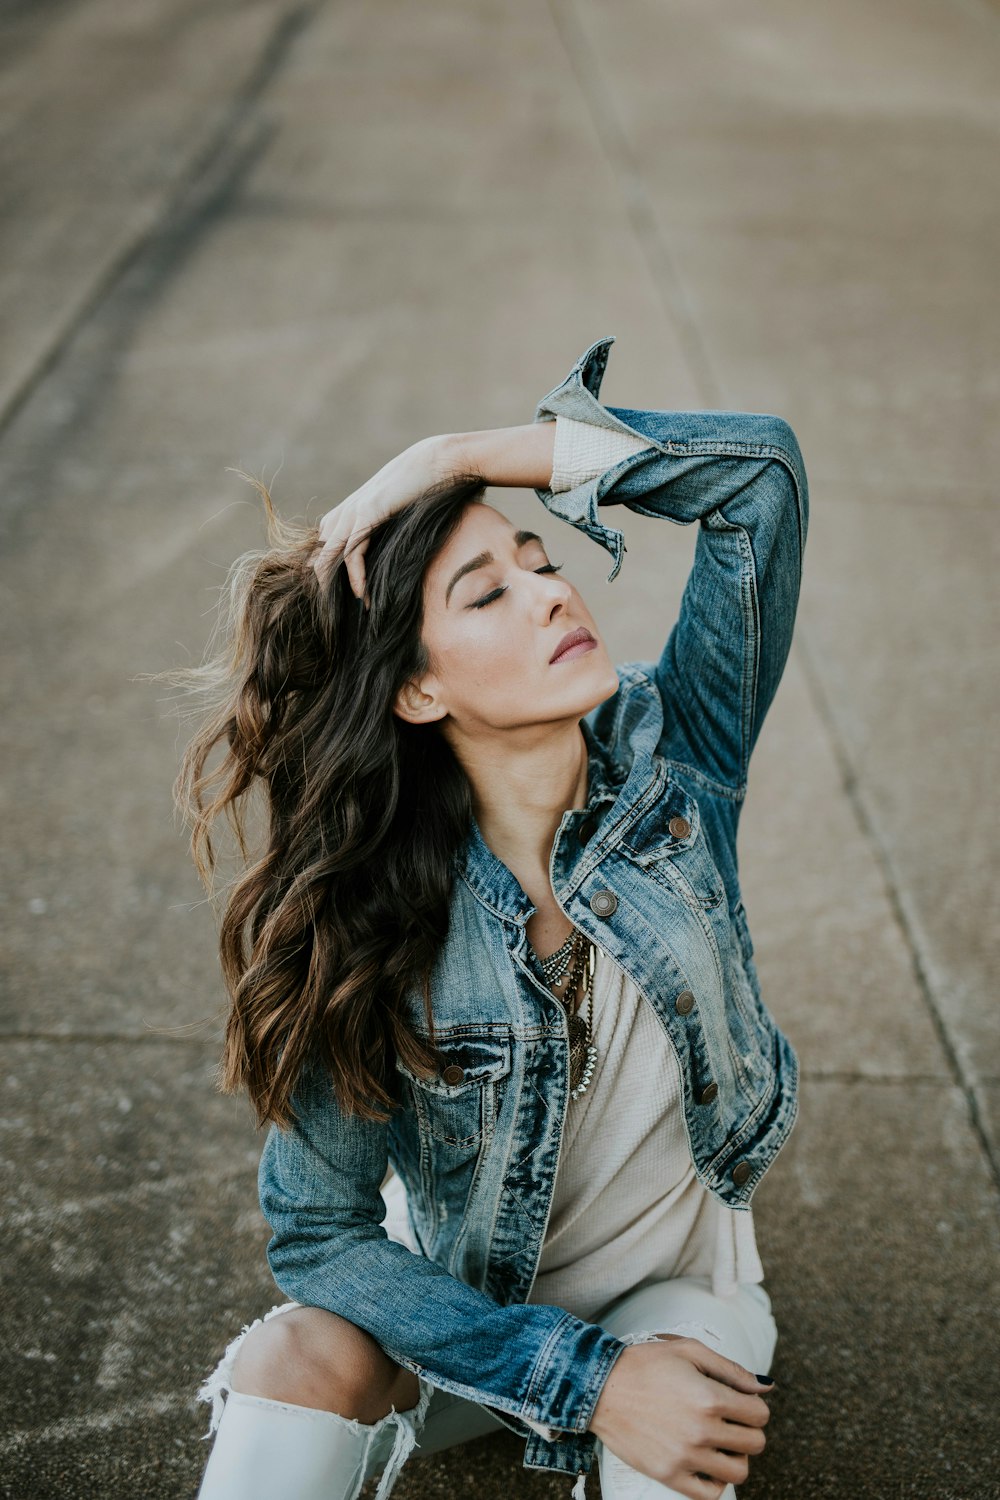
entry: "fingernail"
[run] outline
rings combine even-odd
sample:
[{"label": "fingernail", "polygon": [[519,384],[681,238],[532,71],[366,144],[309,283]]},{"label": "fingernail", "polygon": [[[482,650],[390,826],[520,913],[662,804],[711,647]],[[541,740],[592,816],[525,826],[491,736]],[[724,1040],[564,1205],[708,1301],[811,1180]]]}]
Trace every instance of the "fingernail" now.
[{"label": "fingernail", "polygon": [[755,1377],[759,1382],[766,1385],[770,1385],[774,1384],[774,1378],[760,1374],[756,1374]]}]

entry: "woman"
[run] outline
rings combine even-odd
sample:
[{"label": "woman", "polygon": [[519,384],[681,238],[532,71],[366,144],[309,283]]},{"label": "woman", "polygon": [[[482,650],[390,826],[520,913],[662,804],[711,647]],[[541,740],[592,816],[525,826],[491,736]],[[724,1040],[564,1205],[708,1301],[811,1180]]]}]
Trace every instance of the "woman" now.
[{"label": "woman", "polygon": [[[576,1500],[596,1458],[606,1500],[730,1496],[763,1446],[776,1330],[753,1235],[750,1197],[795,1123],[798,1058],[761,1000],[737,870],[736,835],[751,753],[785,665],[795,617],[808,517],[807,479],[793,430],[778,417],[740,412],[625,410],[598,401],[611,337],[593,343],[524,427],[432,437],[408,448],[310,530],[271,520],[271,551],[242,559],[231,578],[229,647],[202,672],[221,692],[214,715],[187,749],[176,794],[194,820],[193,853],[207,882],[213,865],[210,825],[257,786],[265,792],[264,848],[231,889],[219,940],[231,1000],[221,1086],[247,1090],[268,1133],[258,1175],[273,1277],[288,1300],[236,1338],[200,1394],[213,1402],[214,1442],[200,1498],[346,1500],[379,1471],[378,1500],[388,1496],[404,1461],[506,1426],[526,1439],[524,1466],[574,1474]],[[612,504],[700,528],[679,616],[657,660],[612,666],[593,617],[536,532],[516,528],[482,499],[485,485],[533,486],[547,510],[606,546],[620,568],[624,539],[598,516]],[[210,774],[205,761],[221,741],[225,757]]]}]

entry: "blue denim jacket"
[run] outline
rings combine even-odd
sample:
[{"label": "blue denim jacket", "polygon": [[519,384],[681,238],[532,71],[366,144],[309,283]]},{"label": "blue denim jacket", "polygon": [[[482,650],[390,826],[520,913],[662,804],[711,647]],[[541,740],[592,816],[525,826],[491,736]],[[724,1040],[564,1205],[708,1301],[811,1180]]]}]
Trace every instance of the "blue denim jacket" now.
[{"label": "blue denim jacket", "polygon": [[[695,558],[676,621],[657,660],[620,665],[618,690],[581,721],[591,769],[586,806],[564,812],[550,855],[551,886],[562,911],[621,965],[653,1008],[680,1062],[687,1134],[698,1179],[727,1206],[743,1210],[793,1127],[797,1109],[798,1056],[762,1002],[738,876],[736,838],[751,754],[782,674],[792,638],[808,519],[807,479],[795,433],[780,417],[742,412],[634,410],[602,405],[599,390],[613,337],[597,340],[537,407],[534,421],[561,415],[641,435],[649,445],[567,492],[535,491],[549,510],[605,546],[620,569],[624,538],[601,518],[613,504],[682,525],[699,521]],[[271,1127],[259,1166],[260,1201],[273,1232],[267,1254],[276,1283],[289,1298],[338,1312],[373,1335],[393,1359],[436,1386],[479,1402],[526,1440],[525,1467],[589,1472],[596,1437],[587,1428],[605,1380],[626,1343],[559,1307],[528,1303],[549,1215],[568,1098],[568,1044],[565,1012],[530,960],[525,925],[535,909],[510,869],[488,848],[474,819],[467,842],[455,855],[450,927],[431,978],[441,1071],[423,1080],[399,1064],[402,1104],[384,1124],[344,1117],[320,1076],[304,1075],[295,1098],[299,1124],[287,1132]],[[418,1255],[386,1237],[380,1189],[390,1163],[406,1187]],[[415,986],[407,1008],[413,1028],[427,1037],[421,998]]]}]

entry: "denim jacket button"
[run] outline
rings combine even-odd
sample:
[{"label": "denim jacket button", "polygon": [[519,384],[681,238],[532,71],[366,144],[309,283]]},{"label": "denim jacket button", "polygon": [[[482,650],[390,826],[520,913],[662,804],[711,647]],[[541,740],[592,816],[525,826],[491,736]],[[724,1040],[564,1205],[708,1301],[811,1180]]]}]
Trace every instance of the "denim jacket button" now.
[{"label": "denim jacket button", "polygon": [[444,1069],[442,1076],[445,1083],[452,1085],[462,1082],[465,1076],[464,1069],[456,1064],[451,1064]]},{"label": "denim jacket button", "polygon": [[675,1011],[682,1015],[686,1015],[693,1009],[695,1002],[694,994],[689,990],[686,989],[679,993],[675,1000],[674,1005]]},{"label": "denim jacket button", "polygon": [[670,819],[668,826],[668,830],[672,836],[678,839],[686,838],[691,833],[691,825],[689,821],[682,816],[678,815]]},{"label": "denim jacket button", "polygon": [[697,1101],[699,1105],[705,1105],[711,1103],[716,1097],[718,1093],[718,1086],[716,1082],[712,1081],[700,1092]]},{"label": "denim jacket button", "polygon": [[753,1168],[751,1162],[747,1160],[742,1160],[732,1169],[732,1180],[736,1186],[741,1186],[748,1179],[752,1172]]},{"label": "denim jacket button", "polygon": [[613,891],[605,889],[597,891],[592,897],[589,904],[595,915],[604,918],[611,916],[617,908],[618,899]]}]

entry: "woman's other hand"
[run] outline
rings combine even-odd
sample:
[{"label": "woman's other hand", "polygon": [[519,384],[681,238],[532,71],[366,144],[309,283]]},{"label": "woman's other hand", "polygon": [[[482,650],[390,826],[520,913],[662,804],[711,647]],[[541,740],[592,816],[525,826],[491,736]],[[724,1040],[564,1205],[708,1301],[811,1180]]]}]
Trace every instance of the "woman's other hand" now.
[{"label": "woman's other hand", "polygon": [[456,435],[442,434],[421,439],[390,460],[359,488],[323,515],[318,526],[322,545],[311,558],[311,564],[322,582],[326,583],[336,562],[343,556],[352,592],[369,607],[370,601],[365,584],[364,556],[372,529],[414,500],[432,485],[454,471],[459,454]]},{"label": "woman's other hand", "polygon": [[758,1455],[766,1445],[763,1430],[771,1414],[761,1394],[767,1387],[743,1367],[694,1338],[660,1334],[658,1340],[629,1346],[615,1360],[594,1410],[590,1428],[621,1461],[692,1500],[717,1500],[726,1484],[740,1485],[747,1478],[750,1455]]}]

